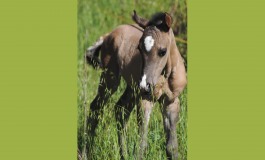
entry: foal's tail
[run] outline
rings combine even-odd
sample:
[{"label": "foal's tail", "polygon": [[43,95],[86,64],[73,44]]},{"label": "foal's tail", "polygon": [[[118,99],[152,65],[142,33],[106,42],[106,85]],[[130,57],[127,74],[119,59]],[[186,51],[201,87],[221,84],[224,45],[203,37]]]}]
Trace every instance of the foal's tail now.
[{"label": "foal's tail", "polygon": [[101,36],[98,41],[96,41],[93,45],[88,48],[87,48],[85,56],[86,62],[91,65],[95,69],[102,68],[102,64],[99,58],[99,53],[101,49],[101,47],[103,43],[105,36]]}]

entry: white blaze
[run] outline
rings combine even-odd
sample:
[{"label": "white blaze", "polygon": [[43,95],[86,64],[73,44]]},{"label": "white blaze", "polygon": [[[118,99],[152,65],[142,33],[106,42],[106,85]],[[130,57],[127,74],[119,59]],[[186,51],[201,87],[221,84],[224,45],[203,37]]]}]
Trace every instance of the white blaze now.
[{"label": "white blaze", "polygon": [[140,83],[140,87],[144,89],[145,89],[149,88],[147,87],[146,76],[144,73],[144,77],[143,75],[142,79]]},{"label": "white blaze", "polygon": [[154,38],[153,40],[152,36],[147,36],[144,41],[145,47],[147,52],[148,51],[149,52],[152,48],[154,44]]}]

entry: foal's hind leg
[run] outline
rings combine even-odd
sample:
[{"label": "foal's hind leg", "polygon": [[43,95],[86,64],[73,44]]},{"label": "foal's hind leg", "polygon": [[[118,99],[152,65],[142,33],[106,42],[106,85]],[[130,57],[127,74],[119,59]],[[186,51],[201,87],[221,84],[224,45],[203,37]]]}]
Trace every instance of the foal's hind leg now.
[{"label": "foal's hind leg", "polygon": [[87,152],[89,153],[91,152],[91,148],[93,145],[94,141],[95,131],[99,121],[98,117],[104,106],[110,97],[117,89],[120,81],[120,77],[112,73],[114,72],[109,71],[105,71],[101,74],[100,83],[98,87],[98,92],[96,96],[90,105],[90,112],[87,118],[88,129],[88,133],[89,143],[87,143]]},{"label": "foal's hind leg", "polygon": [[120,147],[120,153],[121,159],[125,159],[127,154],[127,147],[125,137],[125,133],[124,131],[131,112],[133,109],[133,108],[137,101],[138,97],[131,87],[129,86],[127,86],[127,87],[123,94],[117,103],[115,107],[115,114],[117,122],[118,136],[119,143]]},{"label": "foal's hind leg", "polygon": [[164,129],[166,133],[166,151],[168,159],[172,159],[177,160],[178,158],[178,145],[176,129],[176,124],[178,120],[179,113],[180,107],[180,102],[177,96],[174,100],[170,101],[167,100],[167,98],[162,98],[162,112],[164,124]]}]

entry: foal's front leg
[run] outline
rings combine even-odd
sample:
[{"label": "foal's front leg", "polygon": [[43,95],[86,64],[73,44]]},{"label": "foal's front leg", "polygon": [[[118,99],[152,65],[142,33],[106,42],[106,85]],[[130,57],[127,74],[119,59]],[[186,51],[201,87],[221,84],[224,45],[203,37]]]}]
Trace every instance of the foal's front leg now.
[{"label": "foal's front leg", "polygon": [[178,145],[176,129],[176,124],[178,120],[179,113],[180,107],[180,102],[178,97],[176,97],[173,101],[168,101],[166,99],[163,103],[162,108],[163,106],[162,112],[164,123],[164,129],[166,133],[166,151],[168,159],[172,159],[177,160],[178,158]]},{"label": "foal's front leg", "polygon": [[[150,101],[145,99],[143,99],[140,101],[140,105],[138,107],[138,124],[140,120],[140,124],[139,131],[141,139],[140,142],[140,151],[138,157],[138,159],[143,159],[144,155],[147,145],[148,126],[149,121],[153,106],[153,102]],[[140,110],[140,115],[139,113]]]}]

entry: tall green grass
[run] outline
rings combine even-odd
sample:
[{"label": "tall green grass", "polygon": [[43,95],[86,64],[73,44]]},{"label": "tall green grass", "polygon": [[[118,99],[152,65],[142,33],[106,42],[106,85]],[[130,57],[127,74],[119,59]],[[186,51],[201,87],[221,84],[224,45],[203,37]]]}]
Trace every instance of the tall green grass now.
[{"label": "tall green grass", "polygon": [[[78,120],[77,124],[78,128],[78,149],[82,152],[86,138],[84,130],[85,110],[85,106],[87,106],[87,112],[89,112],[89,105],[92,101],[97,93],[98,84],[101,71],[99,70],[95,70],[89,66],[85,69],[84,61],[83,58],[86,48],[91,45],[102,35],[112,30],[120,24],[128,24],[132,23],[131,16],[133,10],[135,9],[139,15],[149,18],[153,13],[160,11],[166,11],[172,14],[174,19],[173,29],[177,37],[185,41],[187,39],[186,20],[186,0],[180,0],[164,1],[160,0],[156,1],[122,0],[118,1],[112,0],[104,0],[100,1],[92,0],[78,0],[78,64],[77,68],[78,72],[78,95],[77,99],[78,103]],[[95,159],[119,159],[119,148],[114,111],[113,107],[120,97],[124,90],[126,85],[124,81],[122,80],[121,84],[115,94],[110,99],[104,109],[103,115],[100,115],[100,121],[96,133],[95,144],[92,152]],[[147,152],[145,156],[146,159],[166,159],[165,134],[163,130],[162,117],[160,110],[160,106],[156,104],[152,113],[149,125],[148,142]],[[185,90],[180,97],[181,103],[181,108],[180,117],[177,128],[180,159],[187,160],[187,90]],[[128,155],[127,159],[135,159],[135,145],[137,147],[139,138],[136,117],[136,111],[134,109],[130,117],[126,131],[128,150]],[[186,60],[187,43],[183,42],[177,42],[181,53]]]}]

